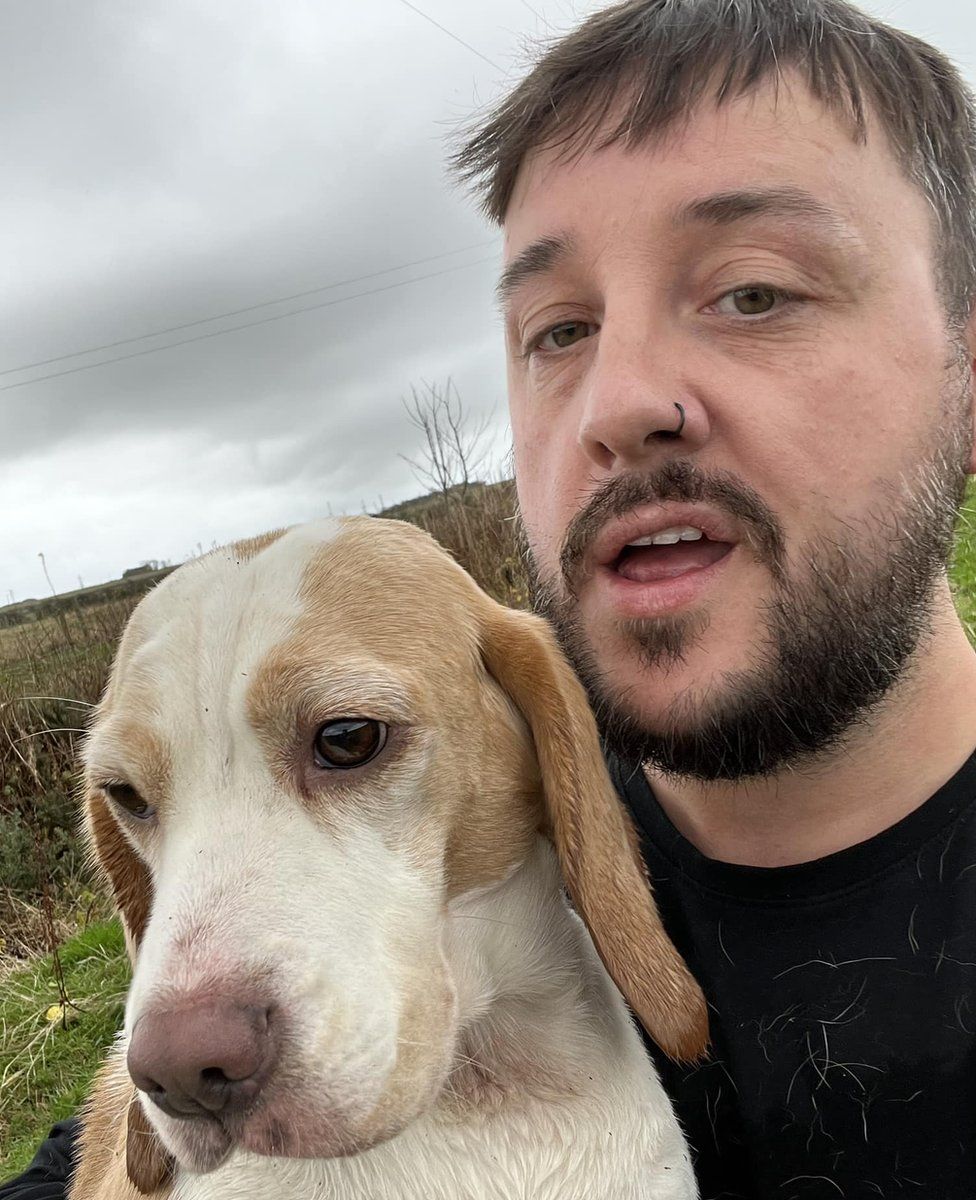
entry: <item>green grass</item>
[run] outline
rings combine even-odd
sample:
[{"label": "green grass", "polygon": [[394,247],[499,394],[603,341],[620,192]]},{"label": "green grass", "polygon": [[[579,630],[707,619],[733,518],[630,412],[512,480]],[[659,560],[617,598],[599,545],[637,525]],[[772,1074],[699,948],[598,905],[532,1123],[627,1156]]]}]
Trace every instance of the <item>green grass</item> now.
[{"label": "green grass", "polygon": [[50,955],[6,976],[0,984],[0,1179],[24,1170],[52,1123],[75,1112],[87,1094],[94,1073],[110,1045],[120,1024],[129,974],[121,929],[117,921],[94,924],[62,944],[59,954],[67,998],[66,1019],[50,1019],[61,998]]},{"label": "green grass", "polygon": [[958,529],[952,573],[957,609],[968,630],[971,639],[976,645],[976,481],[970,487],[967,500],[962,510]]}]

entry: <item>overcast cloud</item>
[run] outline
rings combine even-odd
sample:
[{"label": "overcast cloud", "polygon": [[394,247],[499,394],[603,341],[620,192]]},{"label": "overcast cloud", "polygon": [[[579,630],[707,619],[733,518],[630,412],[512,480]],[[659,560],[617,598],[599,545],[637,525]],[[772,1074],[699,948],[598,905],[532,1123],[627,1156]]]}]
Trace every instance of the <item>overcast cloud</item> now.
[{"label": "overcast cloud", "polygon": [[[39,551],[58,591],[102,581],[145,559],[181,560],[198,548],[325,513],[374,509],[422,491],[400,454],[417,455],[418,439],[399,402],[412,385],[453,381],[473,417],[490,417],[499,468],[508,447],[501,331],[492,300],[501,240],[448,180],[444,166],[446,135],[509,86],[522,70],[526,42],[569,27],[600,3],[534,0],[261,0],[14,0],[0,8],[0,257],[0,603],[47,593]],[[880,0],[864,7],[938,45],[976,82],[976,10],[958,0]],[[206,318],[335,284],[342,285],[215,321]],[[177,325],[188,327],[141,341],[126,340]]]}]

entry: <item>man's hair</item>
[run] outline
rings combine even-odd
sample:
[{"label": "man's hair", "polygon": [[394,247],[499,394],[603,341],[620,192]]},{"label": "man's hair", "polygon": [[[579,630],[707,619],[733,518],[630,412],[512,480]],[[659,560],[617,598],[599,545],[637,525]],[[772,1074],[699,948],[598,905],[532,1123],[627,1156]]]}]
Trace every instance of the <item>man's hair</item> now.
[{"label": "man's hair", "polygon": [[717,105],[791,69],[799,73],[815,98],[849,124],[856,142],[866,141],[868,109],[876,115],[906,176],[920,188],[935,212],[937,235],[937,279],[948,316],[956,322],[967,319],[976,295],[976,104],[955,67],[942,53],[918,39],[871,18],[843,0],[629,0],[597,13],[549,48],[530,72],[495,110],[476,125],[451,161],[462,179],[475,185],[490,220],[502,224],[520,167],[530,150],[558,146],[566,155],[619,142],[632,148],[690,114],[709,92]]}]

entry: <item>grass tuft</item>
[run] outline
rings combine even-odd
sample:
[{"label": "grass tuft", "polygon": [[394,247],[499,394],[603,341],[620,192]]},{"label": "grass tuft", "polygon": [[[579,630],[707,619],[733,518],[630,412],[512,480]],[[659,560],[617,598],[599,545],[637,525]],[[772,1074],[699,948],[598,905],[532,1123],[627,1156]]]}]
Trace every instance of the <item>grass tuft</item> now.
[{"label": "grass tuft", "polygon": [[29,1164],[39,1141],[54,1122],[75,1113],[87,1094],[94,1074],[119,1029],[129,974],[121,927],[115,920],[92,925],[61,945],[59,955],[68,1004],[60,1004],[60,987],[50,954],[7,975],[0,990],[0,1176],[19,1173]]}]

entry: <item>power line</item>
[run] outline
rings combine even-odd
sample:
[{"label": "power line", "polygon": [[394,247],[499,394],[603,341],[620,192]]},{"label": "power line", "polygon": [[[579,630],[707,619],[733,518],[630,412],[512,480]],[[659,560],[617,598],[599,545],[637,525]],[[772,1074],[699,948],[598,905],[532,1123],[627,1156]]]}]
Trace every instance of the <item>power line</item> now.
[{"label": "power line", "polygon": [[[171,326],[12,367],[0,369],[0,377],[127,345],[225,319],[373,278],[493,244],[493,242],[483,242],[474,245],[430,256],[389,268],[334,282],[329,284]],[[469,263],[316,305],[306,306],[259,320],[131,353],[1,386],[0,391],[10,390],[51,379],[219,336],[228,333],[269,323],[308,311],[383,292],[399,286],[432,278],[491,260],[486,258]],[[502,71],[500,66],[408,0],[400,0],[404,5],[497,70]]]},{"label": "power line", "polygon": [[96,353],[220,320],[237,316],[263,308],[346,286],[455,255],[484,248],[494,242],[482,242],[465,247],[429,256],[378,271],[363,274],[250,305],[141,334],[132,336],[8,368],[0,369],[0,377],[61,362],[88,354]]},{"label": "power line", "polygon": [[502,72],[503,68],[488,58],[482,53],[424,12],[408,0],[400,0],[403,4],[470,51],[476,55],[495,69]]},{"label": "power line", "polygon": [[381,293],[414,283],[431,279],[495,260],[493,255],[484,258],[357,293],[352,295],[301,307],[290,311],[184,339],[162,346],[152,347],[88,364],[83,364],[0,387],[0,391],[12,390],[49,380],[135,358],[222,336],[226,334],[275,322],[306,312],[334,306],[360,298]]}]

